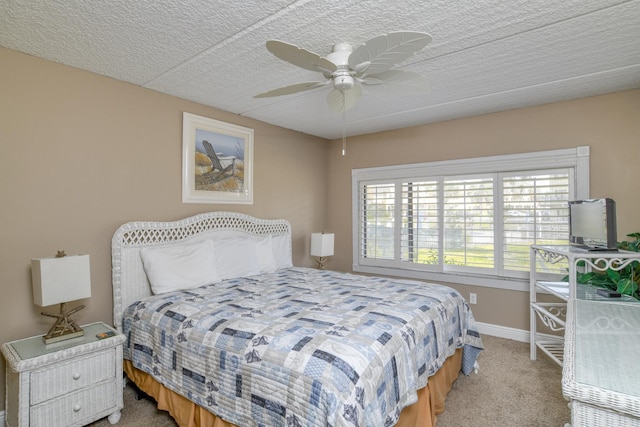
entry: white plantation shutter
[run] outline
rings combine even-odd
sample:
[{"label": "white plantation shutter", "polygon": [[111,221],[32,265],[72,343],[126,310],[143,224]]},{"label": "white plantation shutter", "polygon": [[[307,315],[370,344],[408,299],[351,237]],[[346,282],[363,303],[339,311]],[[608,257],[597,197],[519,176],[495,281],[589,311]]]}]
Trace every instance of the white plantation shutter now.
[{"label": "white plantation shutter", "polygon": [[[558,245],[567,244],[569,235],[568,214],[568,201],[574,198],[570,196],[571,192],[572,173],[570,169],[538,171],[521,174],[505,174],[502,181],[503,215],[503,267],[505,271],[529,271],[529,246],[533,244],[544,245]],[[548,266],[550,270],[560,273],[566,271],[568,265],[564,262]]]},{"label": "white plantation shutter", "polygon": [[402,262],[425,264],[439,264],[439,242],[438,185],[438,181],[425,181],[423,182],[402,182],[402,198],[400,252],[400,258]]},{"label": "white plantation shutter", "polygon": [[391,183],[385,184],[371,184],[362,186],[361,213],[360,219],[361,230],[360,234],[361,238],[360,245],[362,249],[361,257],[369,259],[383,259],[392,260],[394,257],[395,240],[394,236],[395,218],[395,184]]},{"label": "white plantation shutter", "polygon": [[[588,198],[588,146],[571,149],[491,157],[353,170],[354,271],[394,275],[523,290],[528,289],[526,280],[529,276],[529,245],[566,245],[568,241],[568,201]],[[564,275],[568,266],[560,262],[544,266],[544,272]]]},{"label": "white plantation shutter", "polygon": [[462,271],[472,268],[494,269],[494,176],[489,176],[465,178],[461,177],[447,178],[444,182],[444,250],[445,256],[444,263]]}]

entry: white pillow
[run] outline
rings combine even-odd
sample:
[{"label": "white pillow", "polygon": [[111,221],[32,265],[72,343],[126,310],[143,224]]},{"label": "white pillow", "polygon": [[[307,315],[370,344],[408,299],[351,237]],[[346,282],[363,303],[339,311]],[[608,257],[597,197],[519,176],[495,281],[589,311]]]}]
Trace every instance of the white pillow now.
[{"label": "white pillow", "polygon": [[255,241],[256,254],[258,259],[259,264],[260,272],[264,273],[276,271],[277,268],[274,256],[274,252],[272,242],[272,238],[269,234],[268,236],[259,238],[251,239]]},{"label": "white pillow", "polygon": [[215,261],[220,276],[223,280],[227,279],[257,275],[261,272],[260,267],[260,263],[257,253],[255,240],[250,238],[236,238],[232,239],[215,240]]},{"label": "white pillow", "polygon": [[140,250],[140,254],[145,272],[149,280],[153,293],[157,294],[198,287],[218,282],[221,280],[216,264],[214,246],[211,240],[198,243],[144,248]]},{"label": "white pillow", "polygon": [[282,235],[280,236],[273,236],[272,239],[273,252],[276,269],[289,268],[293,266],[292,262],[291,245],[290,235]]}]

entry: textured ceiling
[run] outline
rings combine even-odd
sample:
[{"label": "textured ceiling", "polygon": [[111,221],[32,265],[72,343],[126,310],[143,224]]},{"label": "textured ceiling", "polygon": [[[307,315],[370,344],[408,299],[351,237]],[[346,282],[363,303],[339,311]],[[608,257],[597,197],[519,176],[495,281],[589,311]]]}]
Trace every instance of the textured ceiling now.
[{"label": "textured ceiling", "polygon": [[183,0],[177,1],[27,0],[0,0],[0,46],[13,49],[287,128],[330,139],[343,135],[343,114],[331,112],[326,103],[328,87],[276,98],[254,99],[253,95],[291,84],[317,80],[322,76],[275,58],[265,48],[266,40],[278,39],[326,56],[334,43],[349,42],[356,45],[381,34],[402,30],[428,32],[434,39],[427,47],[398,67],[426,75],[431,83],[430,93],[414,93],[387,85],[365,87],[361,101],[346,113],[346,136],[361,134],[594,95],[640,87],[640,0],[423,0],[367,1],[255,0],[231,1]]}]

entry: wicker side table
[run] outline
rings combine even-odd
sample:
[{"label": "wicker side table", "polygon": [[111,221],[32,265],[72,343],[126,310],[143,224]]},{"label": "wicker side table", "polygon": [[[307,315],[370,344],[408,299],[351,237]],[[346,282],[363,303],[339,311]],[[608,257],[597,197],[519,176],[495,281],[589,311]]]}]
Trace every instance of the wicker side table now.
[{"label": "wicker side table", "polygon": [[622,303],[576,300],[568,304],[567,324],[562,382],[563,395],[570,401],[573,427],[581,427],[640,426],[640,372],[637,368],[637,358],[640,353],[640,305],[636,303]]},{"label": "wicker side table", "polygon": [[[38,336],[3,344],[1,350],[7,362],[6,373],[6,417],[5,422],[7,427],[39,426],[54,427],[82,426],[107,416],[110,424],[119,422],[123,401],[122,346],[125,337],[106,324],[99,322],[83,326],[85,336],[46,346],[42,341],[42,337]],[[97,333],[114,332],[114,336],[98,340]]]}]

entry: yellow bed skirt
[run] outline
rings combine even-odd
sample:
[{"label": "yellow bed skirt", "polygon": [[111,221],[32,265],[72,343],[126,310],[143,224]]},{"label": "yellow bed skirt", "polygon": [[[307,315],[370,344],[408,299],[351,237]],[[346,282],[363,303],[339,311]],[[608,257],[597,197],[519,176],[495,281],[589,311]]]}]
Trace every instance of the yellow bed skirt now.
[{"label": "yellow bed skirt", "polygon": [[[166,388],[149,375],[135,368],[129,360],[124,360],[124,370],[130,380],[134,382],[138,388],[156,400],[158,409],[168,411],[180,427],[238,427],[222,419],[178,394]],[[435,427],[437,416],[444,412],[446,396],[457,378],[461,368],[462,350],[458,349],[455,354],[447,359],[442,367],[434,375],[429,378],[427,386],[418,391],[418,402],[403,409],[396,427]]]}]

